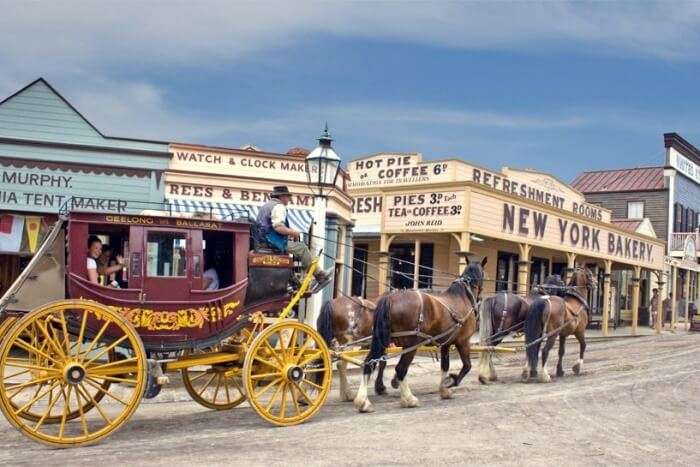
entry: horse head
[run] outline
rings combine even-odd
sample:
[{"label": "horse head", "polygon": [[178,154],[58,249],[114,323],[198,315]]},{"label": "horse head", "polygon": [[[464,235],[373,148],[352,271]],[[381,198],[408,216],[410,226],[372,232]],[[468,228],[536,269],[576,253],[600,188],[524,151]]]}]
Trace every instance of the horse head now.
[{"label": "horse head", "polygon": [[483,284],[485,276],[484,268],[487,263],[487,259],[486,257],[480,262],[470,262],[467,257],[467,265],[459,278],[454,282],[459,282],[466,285],[468,289],[477,303],[481,301],[481,296],[483,289]]},{"label": "horse head", "polygon": [[570,285],[579,288],[584,288],[589,291],[597,287],[597,281],[592,271],[588,267],[584,265],[583,267],[579,267],[575,268],[571,276]]}]

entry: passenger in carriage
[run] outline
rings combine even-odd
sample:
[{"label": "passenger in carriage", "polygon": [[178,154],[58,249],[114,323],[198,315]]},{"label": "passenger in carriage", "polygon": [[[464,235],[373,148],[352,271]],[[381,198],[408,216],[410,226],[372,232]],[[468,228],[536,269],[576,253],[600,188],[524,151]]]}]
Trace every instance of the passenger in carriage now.
[{"label": "passenger in carriage", "polygon": [[203,281],[202,288],[205,290],[218,290],[220,287],[219,277],[217,271],[218,264],[214,256],[209,254],[206,258],[206,262],[205,266],[207,267],[202,276]]},{"label": "passenger in carriage", "polygon": [[97,236],[91,235],[88,240],[87,269],[87,278],[91,283],[100,284],[99,275],[108,276],[124,269],[123,258],[118,254],[115,259],[117,264],[113,265],[98,263],[102,255],[102,242]]},{"label": "passenger in carriage", "polygon": [[[301,262],[304,269],[308,269],[314,259],[306,244],[300,241],[300,232],[290,227],[287,216],[287,206],[291,199],[291,194],[286,186],[275,186],[270,196],[270,200],[259,210],[256,222],[258,230],[264,237],[266,242],[277,250],[290,253]],[[312,292],[316,293],[331,282],[333,268],[326,271],[319,269],[314,273],[315,282],[311,287]]]}]

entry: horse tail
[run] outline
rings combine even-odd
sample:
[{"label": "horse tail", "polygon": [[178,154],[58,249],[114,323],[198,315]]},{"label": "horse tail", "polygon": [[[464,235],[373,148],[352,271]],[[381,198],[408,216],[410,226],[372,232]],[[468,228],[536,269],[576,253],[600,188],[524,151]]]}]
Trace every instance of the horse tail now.
[{"label": "horse tail", "polygon": [[[386,349],[390,344],[391,336],[391,321],[390,317],[391,303],[389,296],[385,296],[378,301],[374,316],[373,333],[371,349],[366,359],[366,363],[384,356]],[[375,366],[374,361],[369,368],[370,372]],[[367,364],[364,372],[368,371]]]},{"label": "horse tail", "polygon": [[547,300],[541,299],[537,299],[530,307],[525,323],[525,341],[528,346],[526,351],[530,369],[533,371],[537,368],[539,352],[541,341],[533,345],[529,345],[541,338],[543,332],[544,322],[544,316],[547,311]]},{"label": "horse tail", "polygon": [[493,296],[483,299],[479,307],[479,333],[481,345],[489,345],[491,339],[493,335],[493,326],[491,317],[492,311],[492,303],[494,299]]},{"label": "horse tail", "polygon": [[329,300],[323,305],[317,320],[316,327],[321,336],[329,347],[331,346],[334,337],[333,326],[333,319],[332,314],[333,310],[332,301],[334,300]]}]

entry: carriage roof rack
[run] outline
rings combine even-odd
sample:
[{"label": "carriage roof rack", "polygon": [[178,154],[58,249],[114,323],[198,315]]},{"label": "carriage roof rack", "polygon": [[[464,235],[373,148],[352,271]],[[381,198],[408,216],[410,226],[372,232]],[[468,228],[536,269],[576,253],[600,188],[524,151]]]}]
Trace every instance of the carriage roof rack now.
[{"label": "carriage roof rack", "polygon": [[231,206],[227,207],[226,213],[212,205],[207,208],[199,208],[194,211],[182,210],[182,207],[166,202],[135,201],[105,198],[89,198],[72,196],[64,201],[58,211],[59,217],[66,219],[72,213],[126,214],[165,217],[174,217],[223,221],[236,222],[253,222],[247,209]]}]

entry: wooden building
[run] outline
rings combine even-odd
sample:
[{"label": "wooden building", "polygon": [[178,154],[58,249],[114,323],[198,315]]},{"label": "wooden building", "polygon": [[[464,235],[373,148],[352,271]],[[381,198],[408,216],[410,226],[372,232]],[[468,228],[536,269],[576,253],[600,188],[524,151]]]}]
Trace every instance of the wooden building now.
[{"label": "wooden building", "polygon": [[644,234],[614,223],[609,209],[586,202],[582,193],[544,172],[506,168],[495,171],[455,159],[424,162],[420,154],[386,153],[373,155],[350,161],[348,166],[355,224],[353,236],[354,250],[352,292],[372,299],[390,288],[443,288],[471,260],[487,258],[485,294],[507,289],[523,294],[553,272],[565,276],[577,265],[585,264],[594,270],[601,286],[590,298],[594,320],[607,332],[614,312],[610,279],[613,269],[628,269],[633,271],[631,318],[630,322],[636,331],[642,287],[649,290],[664,267],[664,242],[653,236],[653,227]]}]

